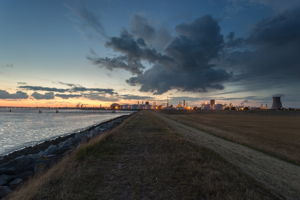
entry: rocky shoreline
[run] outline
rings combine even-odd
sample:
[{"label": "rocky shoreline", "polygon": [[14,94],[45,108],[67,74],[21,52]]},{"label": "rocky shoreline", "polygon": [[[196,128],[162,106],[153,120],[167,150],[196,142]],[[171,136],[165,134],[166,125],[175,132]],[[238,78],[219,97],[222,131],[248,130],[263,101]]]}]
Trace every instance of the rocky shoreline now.
[{"label": "rocky shoreline", "polygon": [[18,186],[28,180],[28,178],[48,168],[52,165],[56,163],[65,155],[71,152],[75,149],[79,147],[81,143],[86,142],[91,138],[104,132],[112,129],[122,123],[122,121],[134,114],[120,116],[93,126],[83,131],[65,136],[59,137],[50,141],[46,141],[40,144],[33,146],[27,147],[18,151],[12,153],[3,157],[0,161],[0,198],[5,196]]}]

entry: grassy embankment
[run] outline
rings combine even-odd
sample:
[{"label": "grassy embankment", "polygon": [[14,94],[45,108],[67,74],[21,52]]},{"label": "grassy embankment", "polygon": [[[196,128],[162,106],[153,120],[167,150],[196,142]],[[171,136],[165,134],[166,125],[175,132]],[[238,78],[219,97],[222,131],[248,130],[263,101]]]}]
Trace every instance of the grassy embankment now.
[{"label": "grassy embankment", "polygon": [[189,126],[202,130],[206,132],[220,137],[252,148],[289,162],[300,166],[300,112],[296,111],[192,111],[177,111],[162,111],[160,112],[168,117]]},{"label": "grassy embankment", "polygon": [[12,194],[10,199],[276,199],[272,191],[267,190],[243,173],[236,167],[230,164],[212,150],[198,146],[192,142],[182,137],[148,111],[141,111],[125,121],[118,127],[110,132],[101,135],[79,149],[71,155],[65,158],[46,173],[30,181],[27,186]]}]

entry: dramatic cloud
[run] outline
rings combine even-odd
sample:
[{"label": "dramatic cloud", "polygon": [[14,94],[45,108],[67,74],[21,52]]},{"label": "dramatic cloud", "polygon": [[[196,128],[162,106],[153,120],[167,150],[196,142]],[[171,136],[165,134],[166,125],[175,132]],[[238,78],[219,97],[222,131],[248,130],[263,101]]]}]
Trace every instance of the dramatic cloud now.
[{"label": "dramatic cloud", "polygon": [[37,93],[39,92],[33,92],[35,93],[31,94],[31,96],[38,100],[43,99],[49,100],[50,99],[54,99],[54,93],[52,92],[47,93],[43,94]]},{"label": "dramatic cloud", "polygon": [[63,99],[75,98],[82,97],[82,95],[68,94],[56,94],[54,95]]},{"label": "dramatic cloud", "polygon": [[107,58],[109,57],[101,58],[96,58],[98,57],[93,58],[88,56],[87,59],[91,61],[94,65],[98,65],[100,68],[103,67],[104,67],[112,71],[113,69],[117,69],[118,68],[123,69],[129,71],[133,74],[141,74],[144,67],[140,62],[135,62],[127,61],[127,57],[125,56],[121,56],[113,58]]},{"label": "dramatic cloud", "polygon": [[166,45],[170,43],[172,39],[172,37],[168,31],[162,26],[159,28],[155,28],[155,26],[154,25],[149,23],[149,22],[146,18],[136,14],[135,14],[131,17],[130,22],[130,29],[132,33],[133,36],[138,39],[137,42],[141,44],[140,45],[144,46],[149,45],[153,46],[153,47],[161,49],[166,47]]},{"label": "dramatic cloud", "polygon": [[234,39],[234,34],[232,34],[227,37],[229,40],[226,46],[230,46],[230,51],[224,51],[223,58],[219,64],[225,67],[233,69],[235,72],[234,81],[240,81],[240,84],[251,90],[256,90],[277,87],[286,83],[290,84],[295,83],[299,84],[300,80],[300,59],[299,55],[300,49],[300,8],[290,10],[286,11],[272,18],[264,19],[255,24],[249,33],[249,37],[244,39],[240,38]]},{"label": "dramatic cloud", "polygon": [[[87,58],[100,67],[105,67],[111,70],[115,68],[119,68],[127,70],[138,76],[130,78],[127,82],[131,85],[141,85],[140,91],[145,92],[153,92],[153,94],[162,94],[172,89],[176,89],[182,91],[206,92],[208,88],[221,90],[225,88],[221,85],[224,81],[228,81],[232,75],[223,69],[217,68],[209,62],[217,57],[224,44],[223,37],[220,33],[220,27],[217,20],[213,19],[210,15],[206,15],[189,23],[182,23],[175,28],[179,35],[171,41],[165,50],[165,55],[158,53],[155,49],[147,47],[145,41],[150,40],[155,34],[155,29],[150,25],[146,19],[134,14],[131,20],[133,36],[127,30],[123,28],[119,37],[113,37],[107,42],[105,46],[124,55],[113,58],[95,58],[89,57]],[[144,66],[140,63],[143,60],[155,65],[143,73]]]},{"label": "dramatic cloud", "polygon": [[144,44],[141,38],[135,40],[132,35],[130,35],[126,29],[122,29],[120,37],[113,37],[107,42],[106,42],[105,46],[112,49],[117,52],[125,54],[125,55],[112,58],[100,58],[88,56],[87,58],[94,64],[100,67],[105,67],[110,70],[117,68],[124,69],[131,72],[133,74],[142,74],[142,70],[145,68],[141,63],[142,60],[145,60],[151,63],[156,63],[154,62],[163,63],[172,61],[172,58],[166,56],[159,53],[154,49],[147,48],[143,48]]},{"label": "dramatic cloud", "polygon": [[28,97],[29,96],[25,93],[21,91],[17,91],[16,93],[10,94],[6,91],[4,90],[0,90],[0,99],[27,99]]},{"label": "dramatic cloud", "polygon": [[[169,40],[163,51],[157,49],[154,43],[161,34],[151,21],[139,15],[133,15],[130,20],[130,30],[122,29],[119,37],[108,38],[105,46],[120,54],[114,57],[99,57],[93,52],[87,58],[94,64],[100,67],[104,67],[110,70],[119,69],[124,69],[136,75],[125,81],[131,86],[140,86],[139,92],[151,92],[155,94],[163,94],[172,89],[189,92],[207,92],[213,90],[223,90],[226,84],[237,84],[241,87],[235,90],[239,92],[243,91],[260,90],[278,88],[287,83],[300,82],[300,58],[298,54],[300,50],[300,8],[296,7],[281,13],[276,16],[262,20],[252,26],[246,38],[236,38],[234,32],[230,32],[225,38],[221,33],[219,22],[210,15],[200,17],[188,23],[182,23],[176,26],[175,30],[178,35]],[[270,1],[249,0],[250,4],[270,5]],[[153,66],[146,70],[143,65],[144,60]],[[234,91],[224,91],[228,93],[234,93]],[[230,1],[235,4],[240,1]]]},{"label": "dramatic cloud", "polygon": [[213,19],[210,15],[206,15],[189,23],[182,23],[175,28],[179,35],[169,44],[165,50],[166,54],[164,60],[156,59],[157,63],[153,67],[142,74],[131,78],[126,82],[132,85],[141,85],[140,91],[145,92],[152,92],[155,94],[162,94],[172,89],[176,89],[182,91],[206,92],[208,88],[221,90],[224,89],[221,82],[228,81],[231,77],[231,73],[229,73],[223,69],[218,69],[209,63],[212,59],[217,58],[219,52],[222,48],[224,43],[217,20]]}]

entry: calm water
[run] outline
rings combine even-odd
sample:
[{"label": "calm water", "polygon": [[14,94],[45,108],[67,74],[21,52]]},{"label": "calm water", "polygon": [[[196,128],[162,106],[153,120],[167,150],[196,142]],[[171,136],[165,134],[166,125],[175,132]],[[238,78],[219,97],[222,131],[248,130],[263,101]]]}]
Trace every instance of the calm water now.
[{"label": "calm water", "polygon": [[42,114],[39,114],[39,109],[12,109],[12,112],[9,112],[9,109],[0,109],[0,156],[7,154],[24,147],[40,143],[46,140],[53,139],[59,136],[76,132],[87,128],[91,126],[116,117],[133,113],[129,111],[117,111],[115,114],[110,111],[92,110],[74,110],[70,109],[60,110],[58,114],[55,109],[42,110]]}]

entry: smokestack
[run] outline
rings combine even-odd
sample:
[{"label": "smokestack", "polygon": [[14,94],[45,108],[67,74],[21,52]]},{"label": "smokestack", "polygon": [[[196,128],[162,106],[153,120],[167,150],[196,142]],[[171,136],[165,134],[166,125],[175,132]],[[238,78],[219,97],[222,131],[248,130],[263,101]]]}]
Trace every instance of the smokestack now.
[{"label": "smokestack", "polygon": [[185,99],[183,102],[185,108]]},{"label": "smokestack", "polygon": [[215,103],[215,100],[210,100],[210,104],[212,107]]},{"label": "smokestack", "polygon": [[282,97],[273,97],[273,102],[271,110],[272,109],[281,109],[282,108],[282,104],[280,98]]}]

